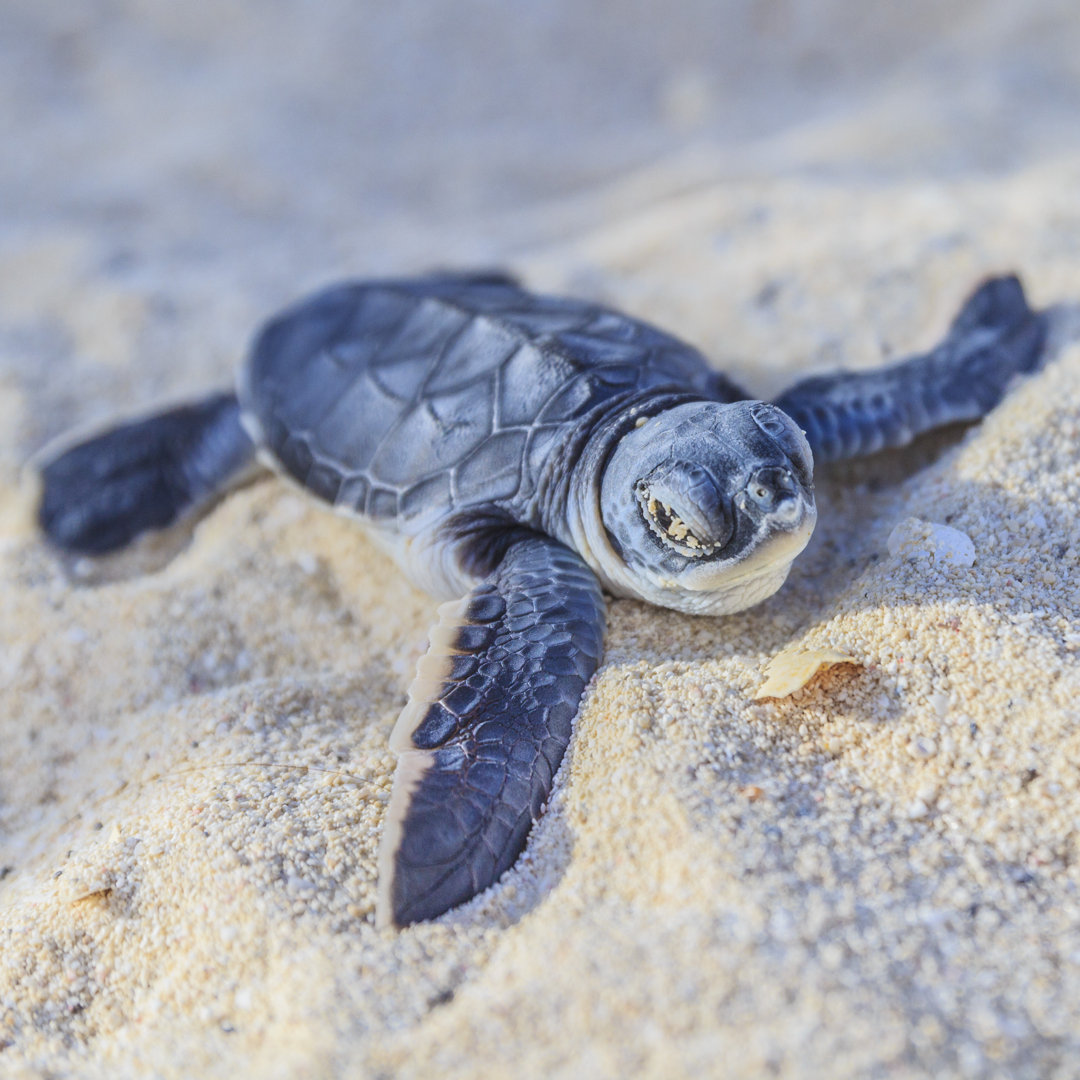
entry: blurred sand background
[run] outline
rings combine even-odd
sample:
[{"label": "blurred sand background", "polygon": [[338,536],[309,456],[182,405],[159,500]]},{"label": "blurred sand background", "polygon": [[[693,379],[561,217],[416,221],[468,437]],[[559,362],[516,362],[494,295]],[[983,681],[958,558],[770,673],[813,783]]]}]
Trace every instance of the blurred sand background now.
[{"label": "blurred sand background", "polygon": [[[230,496],[166,570],[101,588],[74,588],[25,525],[18,473],[32,452],[70,426],[227,384],[255,325],[279,305],[332,278],[465,265],[510,265],[534,285],[601,299],[680,333],[763,396],[810,369],[869,366],[934,343],[970,286],[988,272],[1017,268],[1040,306],[1080,299],[1080,16],[1071,2],[587,2],[191,2],[0,0],[0,933],[0,1077],[149,1077],[1068,1077],[1080,1073],[1080,816],[1080,351],[1075,314],[1060,313],[1048,362],[980,426],[819,478],[820,529],[783,590],[760,608],[725,620],[692,619],[625,601],[610,603],[607,661],[585,699],[558,792],[519,863],[495,889],[435,924],[379,934],[372,924],[376,846],[394,761],[385,744],[435,609],[351,528],[270,480]],[[798,642],[856,656],[783,701],[752,701],[769,657]],[[889,532],[909,517],[959,528],[975,543],[974,567],[945,566],[919,548],[889,555]]]}]

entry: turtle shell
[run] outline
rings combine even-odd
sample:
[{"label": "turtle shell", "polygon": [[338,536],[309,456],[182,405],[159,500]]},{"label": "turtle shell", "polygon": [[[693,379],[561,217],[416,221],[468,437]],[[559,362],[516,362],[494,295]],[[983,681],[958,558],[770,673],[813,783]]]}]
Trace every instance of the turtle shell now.
[{"label": "turtle shell", "polygon": [[665,387],[717,397],[717,379],[696,350],[650,326],[585,301],[530,295],[506,279],[437,277],[417,280],[346,284],[322,292],[275,317],[258,335],[240,383],[240,399],[251,428],[284,470],[320,498],[370,519],[432,517],[489,503],[529,499],[552,446],[604,402],[631,391]]}]

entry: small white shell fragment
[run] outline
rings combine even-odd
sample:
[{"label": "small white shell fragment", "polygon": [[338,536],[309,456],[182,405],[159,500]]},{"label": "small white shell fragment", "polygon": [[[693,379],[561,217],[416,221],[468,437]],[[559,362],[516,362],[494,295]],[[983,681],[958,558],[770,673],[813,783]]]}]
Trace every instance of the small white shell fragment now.
[{"label": "small white shell fragment", "polygon": [[931,707],[939,718],[944,719],[948,714],[950,706],[950,699],[947,694],[938,692],[930,694],[928,701]]},{"label": "small white shell fragment", "polygon": [[823,668],[840,663],[858,663],[856,658],[844,652],[830,648],[810,648],[797,644],[785,648],[768,663],[765,670],[766,680],[753,696],[753,700],[787,697],[804,686]]},{"label": "small white shell fragment", "polygon": [[936,742],[931,738],[922,735],[918,735],[909,741],[906,748],[909,755],[918,760],[926,760],[935,756],[938,750]]},{"label": "small white shell fragment", "polygon": [[930,558],[937,564],[961,567],[972,567],[975,561],[975,548],[971,538],[961,531],[950,526],[911,517],[903,520],[892,530],[887,542],[889,555],[906,559]]}]

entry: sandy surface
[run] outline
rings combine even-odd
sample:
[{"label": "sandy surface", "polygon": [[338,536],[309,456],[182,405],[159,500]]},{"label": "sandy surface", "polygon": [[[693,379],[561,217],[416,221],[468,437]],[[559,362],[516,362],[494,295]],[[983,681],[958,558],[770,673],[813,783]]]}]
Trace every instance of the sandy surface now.
[{"label": "sandy surface", "polygon": [[[608,6],[534,11],[527,35],[470,2],[455,23],[351,15],[338,3],[320,21],[285,3],[266,19],[247,3],[170,15],[139,4],[86,5],[77,25],[10,0],[0,121],[8,147],[0,183],[0,327],[0,1075],[141,1077],[562,1076],[1074,1076],[1080,1063],[1080,318],[1062,308],[1047,363],[979,426],[819,477],[820,527],[783,591],[754,611],[721,620],[693,619],[626,601],[610,603],[606,662],[586,696],[556,794],[521,860],[495,889],[434,924],[380,934],[373,926],[375,854],[394,761],[385,744],[435,611],[356,530],[270,480],[231,495],[165,570],[98,588],[74,588],[25,524],[19,467],[49,436],[124,408],[223,384],[252,327],[278,303],[333,275],[477,261],[509,262],[534,285],[589,295],[676,329],[763,396],[806,370],[870,366],[934,342],[970,287],[987,272],[1017,268],[1040,306],[1080,299],[1080,143],[1075,136],[1080,38],[1064,5],[956,5],[949,18],[916,4],[906,22],[859,22],[854,5],[767,5],[764,28],[736,6],[696,35],[694,4],[672,21],[641,4],[637,29],[613,31]],[[769,658],[795,643],[853,655],[786,700],[752,700]],[[961,529],[975,546],[973,567],[939,564],[914,547],[889,555],[891,531],[911,518]],[[446,72],[446,41],[463,56],[490,58],[456,81]],[[393,76],[414,87],[411,106],[396,99]],[[597,93],[575,111],[589,71]],[[650,61],[624,71],[624,51]]]}]

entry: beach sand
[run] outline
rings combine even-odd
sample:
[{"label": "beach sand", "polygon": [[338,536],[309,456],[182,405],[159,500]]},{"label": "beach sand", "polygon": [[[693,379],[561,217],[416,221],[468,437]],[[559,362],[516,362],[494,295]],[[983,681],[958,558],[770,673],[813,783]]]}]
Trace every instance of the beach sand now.
[{"label": "beach sand", "polygon": [[[1074,1076],[1080,1062],[1080,317],[1080,153],[1040,151],[995,173],[802,169],[738,175],[725,154],[696,147],[511,214],[496,207],[480,240],[472,209],[424,240],[406,207],[380,229],[391,250],[360,252],[362,223],[327,241],[346,187],[312,193],[306,234],[273,198],[248,222],[194,184],[187,204],[109,202],[103,164],[82,205],[74,197],[0,234],[0,1076],[145,1077]],[[94,587],[74,585],[28,524],[27,456],[67,426],[222,385],[257,320],[313,283],[331,275],[491,257],[509,261],[531,286],[589,296],[677,331],[753,392],[767,397],[806,371],[870,367],[935,344],[968,291],[987,273],[1019,270],[1034,304],[1055,307],[1047,362],[984,421],[857,464],[818,471],[819,529],[781,592],[752,611],[722,619],[695,618],[612,599],[604,664],[586,694],[555,794],[520,860],[493,889],[434,923],[380,933],[373,925],[376,851],[395,761],[386,744],[436,609],[357,529],[268,478],[228,496],[165,569]],[[755,148],[762,159],[871,155],[883,113],[806,126]],[[770,658],[795,645],[850,654],[787,698],[756,700]],[[158,177],[188,191],[167,142],[128,154],[131,189]],[[973,566],[934,558],[919,523],[946,524],[971,538]],[[95,106],[88,113],[104,141],[116,116]],[[71,136],[50,128],[36,137],[45,149]],[[917,542],[889,554],[896,527]]]}]

